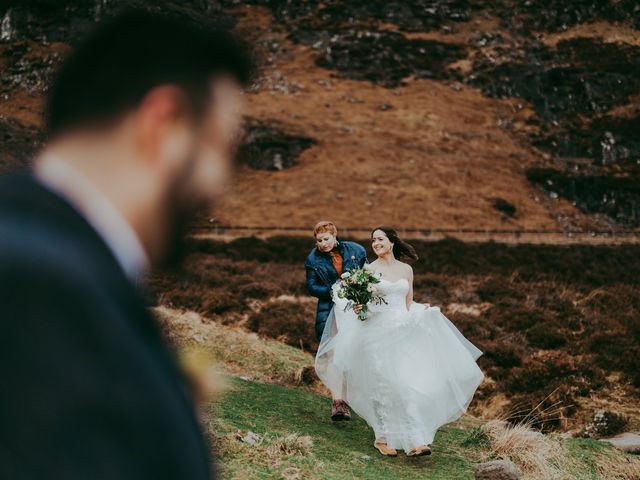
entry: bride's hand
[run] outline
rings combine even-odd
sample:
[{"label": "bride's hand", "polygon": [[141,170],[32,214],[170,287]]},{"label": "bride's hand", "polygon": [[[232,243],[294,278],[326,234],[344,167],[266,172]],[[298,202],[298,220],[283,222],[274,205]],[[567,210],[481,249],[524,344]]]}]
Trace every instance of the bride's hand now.
[{"label": "bride's hand", "polygon": [[360,304],[355,304],[353,308],[354,313],[359,314],[362,310],[362,305]]}]

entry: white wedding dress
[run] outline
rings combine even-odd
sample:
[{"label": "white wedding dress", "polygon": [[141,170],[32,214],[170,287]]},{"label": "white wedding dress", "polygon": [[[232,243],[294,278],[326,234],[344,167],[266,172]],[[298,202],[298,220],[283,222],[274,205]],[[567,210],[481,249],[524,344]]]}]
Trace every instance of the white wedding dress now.
[{"label": "white wedding dress", "polygon": [[408,311],[405,303],[410,284],[405,278],[394,282],[382,279],[376,286],[388,304],[368,305],[369,313],[368,320],[360,321],[352,311],[344,311],[346,300],[338,298],[334,291],[335,306],[327,322],[316,358],[316,370],[319,377],[337,398],[342,399],[373,428],[377,440],[386,440],[389,447],[406,451],[432,442],[439,427],[460,417],[466,410],[484,376],[475,361],[481,354],[437,308],[413,303]]}]

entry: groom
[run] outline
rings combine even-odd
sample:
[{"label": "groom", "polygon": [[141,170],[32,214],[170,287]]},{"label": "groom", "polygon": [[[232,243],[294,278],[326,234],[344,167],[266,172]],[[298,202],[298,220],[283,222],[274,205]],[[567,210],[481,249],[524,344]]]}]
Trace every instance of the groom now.
[{"label": "groom", "polygon": [[205,441],[189,383],[137,289],[140,275],[172,258],[192,214],[210,204],[227,185],[240,116],[241,88],[250,77],[250,58],[232,38],[214,28],[202,28],[186,18],[139,12],[123,13],[105,22],[70,54],[50,87],[47,109],[48,144],[35,158],[33,172],[0,177],[0,298],[2,325],[0,340],[0,479],[104,480],[212,480],[209,447]]},{"label": "groom", "polygon": [[[318,298],[315,329],[317,341],[321,340],[327,319],[334,305],[331,295],[331,287],[344,272],[361,267],[368,261],[365,249],[360,245],[354,242],[340,241],[337,236],[338,232],[334,223],[329,221],[320,221],[315,226],[313,232],[316,246],[309,255],[305,263],[307,288],[310,294]],[[333,398],[331,419],[335,421],[350,420],[351,412],[345,401],[340,398]]]}]

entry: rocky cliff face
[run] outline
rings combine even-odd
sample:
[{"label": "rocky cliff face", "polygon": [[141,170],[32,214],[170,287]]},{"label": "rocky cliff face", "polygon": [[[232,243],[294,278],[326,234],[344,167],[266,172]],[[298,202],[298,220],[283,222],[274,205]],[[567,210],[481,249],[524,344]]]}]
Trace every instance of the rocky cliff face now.
[{"label": "rocky cliff face", "polygon": [[[632,0],[588,1],[501,0],[492,2],[448,1],[360,1],[191,0],[183,2],[161,1],[148,8],[176,11],[238,29],[256,45],[263,71],[249,97],[249,125],[237,193],[229,198],[220,215],[222,221],[238,224],[304,225],[328,213],[345,225],[356,226],[355,216],[407,226],[563,228],[634,228],[640,226],[640,144],[637,133],[640,126],[640,6]],[[3,72],[0,81],[1,169],[25,163],[42,140],[39,116],[47,79],[71,44],[96,21],[136,2],[121,0],[70,1],[37,0],[5,3],[0,12],[0,60]],[[353,211],[344,213],[345,200]]]}]

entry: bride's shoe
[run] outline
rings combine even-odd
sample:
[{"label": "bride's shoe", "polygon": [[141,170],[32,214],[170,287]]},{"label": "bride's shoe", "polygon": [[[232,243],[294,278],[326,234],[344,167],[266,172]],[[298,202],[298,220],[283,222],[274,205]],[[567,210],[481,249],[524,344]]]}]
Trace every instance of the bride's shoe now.
[{"label": "bride's shoe", "polygon": [[394,449],[393,448],[389,448],[386,442],[374,442],[374,446],[379,452],[381,454],[384,456],[397,456],[398,452]]},{"label": "bride's shoe", "polygon": [[427,456],[431,455],[432,451],[428,445],[424,445],[413,449],[407,453],[407,457],[422,456]]}]

